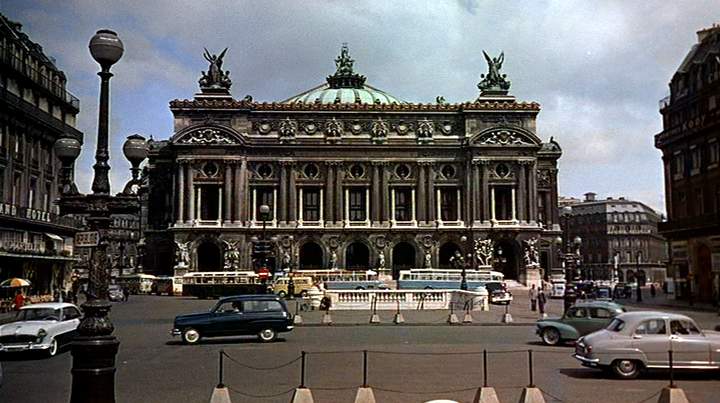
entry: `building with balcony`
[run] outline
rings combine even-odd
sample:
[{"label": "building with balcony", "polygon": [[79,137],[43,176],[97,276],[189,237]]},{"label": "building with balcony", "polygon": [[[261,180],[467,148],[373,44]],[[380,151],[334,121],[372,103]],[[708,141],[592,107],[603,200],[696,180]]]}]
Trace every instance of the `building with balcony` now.
[{"label": "building with balcony", "polygon": [[[560,232],[557,210],[557,161],[561,154],[560,146],[551,138],[545,143],[536,134],[537,103],[518,102],[504,87],[491,89],[481,83],[480,97],[467,103],[447,104],[440,96],[434,104],[409,103],[367,84],[365,76],[355,73],[346,46],[336,60],[337,71],[320,85],[284,101],[265,103],[235,99],[226,91],[206,87],[192,99],[171,101],[175,130],[170,139],[152,142],[147,169],[147,198],[144,271],[159,274],[252,267],[252,239],[263,236],[275,240],[270,265],[288,264],[298,269],[339,268],[380,271],[397,276],[399,269],[419,267],[448,267],[455,251],[472,255],[476,241],[491,239],[497,256],[495,266],[513,280],[536,281],[545,269],[558,265],[552,241]],[[270,207],[266,218],[259,212],[262,205]],[[539,264],[526,259],[528,248]]]},{"label": "building with balcony", "polygon": [[58,181],[59,162],[53,153],[53,144],[58,137],[75,137],[82,142],[82,133],[75,128],[75,120],[79,110],[79,100],[65,90],[66,77],[55,65],[54,61],[45,54],[41,46],[31,41],[21,29],[21,25],[0,14],[0,279],[18,276],[32,281],[31,293],[51,294],[69,273],[69,267],[72,262],[73,236],[79,226],[73,218],[57,216],[57,206],[53,203],[59,194]]},{"label": "building with balcony", "polygon": [[[594,280],[615,280],[631,282],[637,279],[641,282],[651,281],[661,283],[666,280],[667,250],[667,242],[658,232],[658,225],[661,220],[659,214],[642,202],[629,200],[623,197],[597,200],[595,193],[589,192],[582,201],[574,198],[563,198],[567,203],[560,203],[560,212],[563,229],[563,239],[572,243],[577,236],[580,240],[579,246],[573,245],[565,248],[580,251],[580,267],[581,277]],[[566,205],[571,208],[563,210]]]},{"label": "building with balcony", "polygon": [[677,295],[682,298],[692,295],[694,299],[704,301],[717,301],[720,295],[720,25],[698,31],[698,42],[694,44],[670,81],[670,95],[660,102],[660,112],[663,118],[663,131],[655,135],[655,146],[662,151],[668,221],[659,225],[660,233],[670,241],[671,274],[678,284]]}]

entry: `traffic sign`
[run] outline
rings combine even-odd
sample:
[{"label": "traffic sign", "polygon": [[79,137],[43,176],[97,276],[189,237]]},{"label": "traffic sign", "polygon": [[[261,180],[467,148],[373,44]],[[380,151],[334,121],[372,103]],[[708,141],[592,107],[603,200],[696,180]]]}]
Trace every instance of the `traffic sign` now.
[{"label": "traffic sign", "polygon": [[97,246],[99,243],[99,231],[88,231],[86,232],[79,232],[75,234],[74,242],[76,247],[88,247]]}]

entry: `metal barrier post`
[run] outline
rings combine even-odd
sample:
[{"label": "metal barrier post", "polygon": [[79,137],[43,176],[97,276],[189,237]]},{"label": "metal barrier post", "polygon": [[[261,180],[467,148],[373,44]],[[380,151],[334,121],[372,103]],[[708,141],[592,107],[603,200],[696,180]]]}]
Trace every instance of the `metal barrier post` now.
[{"label": "metal barrier post", "polygon": [[302,350],[301,355],[301,375],[300,388],[305,388],[305,372],[306,356],[306,352]]},{"label": "metal barrier post", "polygon": [[218,388],[224,388],[223,377],[223,362],[224,350],[220,350],[219,353],[219,381],[217,387]]},{"label": "metal barrier post", "polygon": [[669,361],[669,371],[670,383],[669,387],[671,388],[675,388],[674,380],[673,351],[669,349],[668,353]]},{"label": "metal barrier post", "polygon": [[483,351],[483,387],[488,387],[488,383],[487,378],[488,380],[487,361],[487,351],[485,348]]},{"label": "metal barrier post", "polygon": [[533,374],[533,350],[529,348],[528,353],[528,359],[529,379],[529,383],[528,387],[535,387],[534,383]]},{"label": "metal barrier post", "polygon": [[363,386],[361,387],[366,388],[368,387],[367,378],[367,355],[368,351],[367,350],[363,350]]}]

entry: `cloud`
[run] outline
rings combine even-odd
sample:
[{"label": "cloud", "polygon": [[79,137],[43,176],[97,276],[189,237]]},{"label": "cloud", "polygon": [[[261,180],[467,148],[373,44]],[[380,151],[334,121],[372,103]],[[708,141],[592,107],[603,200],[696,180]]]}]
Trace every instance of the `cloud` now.
[{"label": "cloud", "polygon": [[[87,42],[97,29],[108,27],[117,31],[125,43],[126,55],[113,69],[112,176],[117,188],[128,174],[120,150],[123,138],[134,131],[165,139],[172,134],[172,119],[166,103],[173,98],[192,98],[201,70],[208,68],[201,55],[204,46],[214,52],[229,47],[224,66],[231,71],[234,95],[238,98],[251,93],[257,100],[283,100],[322,82],[334,69],[333,61],[342,42],[349,42],[357,71],[368,76],[368,82],[400,98],[414,102],[432,102],[438,94],[455,103],[476,99],[478,76],[486,70],[482,49],[494,54],[505,51],[504,71],[513,82],[511,92],[522,100],[540,101],[543,108],[537,121],[540,138],[556,137],[564,148],[560,174],[560,192],[577,195],[588,191],[642,198],[655,207],[662,207],[662,176],[660,156],[653,146],[653,135],[662,129],[656,102],[667,92],[667,83],[696,38],[694,32],[713,23],[720,10],[718,1],[669,2],[661,0],[641,2],[613,1],[595,2],[560,0],[517,2],[459,0],[455,2],[320,1],[292,2],[141,0],[110,1],[80,0],[53,2],[35,1],[5,3],[4,13],[23,22],[30,36],[58,59],[58,65],[68,74],[70,87],[82,101],[80,126],[90,147],[96,130],[97,67],[87,53]],[[82,163],[92,164],[93,149],[85,149]]]}]

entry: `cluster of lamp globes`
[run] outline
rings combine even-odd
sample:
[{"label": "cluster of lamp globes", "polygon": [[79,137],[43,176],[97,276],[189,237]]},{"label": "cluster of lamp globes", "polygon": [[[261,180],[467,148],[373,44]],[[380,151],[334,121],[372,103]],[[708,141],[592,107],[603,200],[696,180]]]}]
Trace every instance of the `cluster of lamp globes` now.
[{"label": "cluster of lamp globes", "polygon": [[[90,52],[95,61],[101,66],[102,70],[99,74],[108,73],[111,66],[114,64],[122,57],[124,49],[122,41],[118,37],[116,33],[110,30],[99,30],[91,39],[89,45]],[[123,146],[123,153],[128,160],[132,164],[133,168],[137,168],[147,156],[148,150],[148,145],[144,137],[137,134],[128,136]],[[81,148],[81,144],[78,139],[71,137],[64,137],[57,140],[54,145],[54,150],[56,155],[65,166],[71,166],[80,154]]]}]

